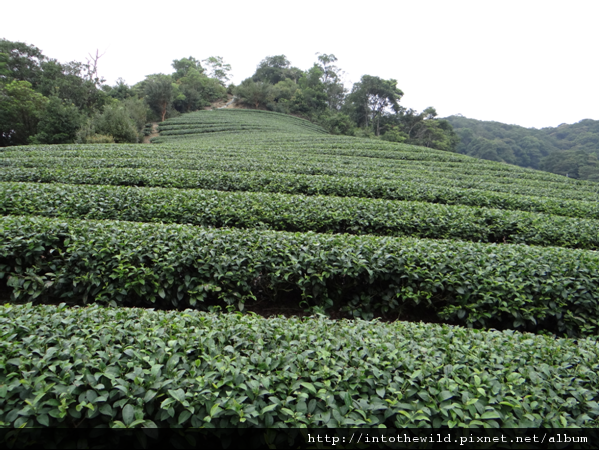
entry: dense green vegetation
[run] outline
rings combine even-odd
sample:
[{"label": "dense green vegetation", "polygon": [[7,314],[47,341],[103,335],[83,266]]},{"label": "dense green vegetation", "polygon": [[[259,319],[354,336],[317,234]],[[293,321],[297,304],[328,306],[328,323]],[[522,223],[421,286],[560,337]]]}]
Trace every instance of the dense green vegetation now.
[{"label": "dense green vegetation", "polygon": [[555,173],[569,177],[599,181],[599,121],[586,119],[572,125],[564,124],[554,128],[532,129],[495,122],[474,120],[459,116],[451,116],[446,119],[454,128],[460,140],[456,150],[461,153],[489,160],[500,161]]},{"label": "dense green vegetation", "polygon": [[599,259],[596,252],[517,245],[495,245],[460,242],[359,236],[243,230],[201,229],[191,226],[64,220],[5,216],[2,220],[1,272],[11,274],[8,284],[17,300],[52,302],[67,300],[77,305],[96,301],[126,306],[195,307],[205,309],[209,304],[234,305],[242,309],[245,302],[266,300],[277,303],[288,300],[327,312],[343,311],[349,316],[432,317],[468,325],[487,325],[499,328],[542,329],[574,335],[597,332],[599,324],[599,305],[597,295]]},{"label": "dense green vegetation", "polygon": [[2,369],[0,423],[12,426],[83,426],[290,427],[406,426],[568,427],[592,425],[599,414],[597,402],[599,355],[597,344],[593,339],[568,340],[506,332],[478,332],[454,327],[400,322],[393,324],[357,321],[351,323],[323,319],[264,319],[252,316],[151,311],[141,309],[69,308],[50,306],[6,306],[0,309],[0,362]]},{"label": "dense green vegetation", "polygon": [[333,64],[338,60],[333,54],[318,54],[317,62],[306,72],[292,66],[285,55],[269,56],[260,62],[254,75],[233,89],[239,103],[251,108],[258,108],[305,117],[321,125],[333,134],[374,137],[393,142],[403,142],[453,152],[458,140],[448,121],[436,119],[437,114],[434,108],[430,107],[421,112],[403,107],[399,103],[404,93],[397,86],[397,79],[384,80],[377,76],[365,75],[348,92],[342,82],[342,70]]},{"label": "dense green vegetation", "polygon": [[[323,128],[304,119],[269,111],[226,110],[194,112],[160,123],[161,135],[150,144],[70,144],[5,147],[0,152],[0,289],[7,303],[0,310],[0,426],[276,426],[443,426],[590,427],[598,425],[597,391],[599,314],[598,191],[596,183],[402,143],[327,134]],[[247,312],[278,310],[313,317],[264,319]],[[333,321],[321,315],[354,319]],[[391,323],[362,320],[379,317]]]},{"label": "dense green vegetation", "polygon": [[187,190],[167,188],[140,188],[103,186],[43,185],[28,183],[0,183],[0,212],[6,215],[18,215],[22,214],[69,218],[104,219],[189,224],[212,227],[265,228],[282,231],[312,231],[321,232],[456,239],[484,242],[522,243],[531,245],[554,246],[599,250],[598,220],[591,220],[514,211],[449,205],[437,205],[424,202],[405,202],[384,200],[246,192],[232,193],[209,190]]},{"label": "dense green vegetation", "polygon": [[39,48],[23,43],[0,39],[0,147],[29,144],[92,143],[136,143],[142,140],[146,123],[153,120],[164,120],[167,115],[173,116],[183,112],[194,111],[210,105],[213,101],[227,97],[225,86],[231,67],[219,57],[211,57],[203,61],[206,67],[193,57],[173,61],[174,73],[170,75],[158,74],[148,76],[141,82],[129,87],[122,78],[113,86],[105,85],[105,80],[98,75],[98,66],[101,55],[90,56],[85,64],[75,61],[64,64],[45,56]]}]

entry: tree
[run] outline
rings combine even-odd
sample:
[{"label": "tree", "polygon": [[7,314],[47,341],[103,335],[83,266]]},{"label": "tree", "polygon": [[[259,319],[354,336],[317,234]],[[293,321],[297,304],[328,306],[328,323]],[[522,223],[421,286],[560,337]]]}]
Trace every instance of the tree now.
[{"label": "tree", "polygon": [[297,83],[290,79],[286,79],[277,83],[277,84],[273,86],[273,93],[274,101],[278,102],[283,101],[290,101],[293,97],[299,88]]},{"label": "tree", "polygon": [[60,98],[52,96],[49,100],[44,110],[40,115],[36,133],[31,139],[31,143],[38,144],[60,144],[73,142],[82,123],[82,116],[77,107],[72,104],[65,104]]},{"label": "tree", "polygon": [[256,108],[263,107],[274,100],[273,86],[265,82],[260,81],[256,82],[252,81],[252,79],[245,79],[234,91],[235,95],[240,103]]},{"label": "tree", "polygon": [[376,136],[380,136],[380,119],[383,113],[390,108],[395,112],[400,112],[399,101],[403,95],[403,92],[397,88],[397,81],[393,79],[385,80],[375,76],[364,75],[359,82],[353,85],[352,92],[349,96],[348,101],[353,107],[353,111],[358,123],[362,122],[366,128],[369,126],[369,120],[375,127],[375,132]]},{"label": "tree", "polygon": [[518,144],[528,156],[530,162],[529,166],[535,169],[539,168],[541,158],[549,152],[544,152],[543,143],[537,138],[533,136],[525,136],[524,138],[519,140]]},{"label": "tree", "polygon": [[206,102],[202,99],[201,90],[201,78],[203,77],[197,69],[191,68],[187,71],[186,75],[177,80],[177,82],[173,85],[174,89],[173,94],[173,105],[177,111],[182,113],[196,110],[206,105]]},{"label": "tree", "polygon": [[231,64],[225,64],[223,58],[219,56],[212,56],[202,61],[209,67],[208,72],[209,77],[217,79],[224,86],[226,86],[226,83],[230,80]]},{"label": "tree", "polygon": [[97,116],[94,121],[94,130],[95,134],[106,135],[113,136],[115,143],[136,143],[140,140],[136,129],[136,125],[123,105],[114,105],[106,106],[102,114]]},{"label": "tree", "polygon": [[20,42],[15,42],[4,39],[0,39],[0,54],[7,55],[3,57],[5,75],[7,82],[14,80],[28,81],[36,89],[41,73],[41,62],[46,59],[39,48]]},{"label": "tree", "polygon": [[226,98],[226,89],[217,79],[208,77],[195,69],[191,68],[186,75],[178,80],[174,86],[178,89],[175,94],[173,103],[175,108],[182,113],[197,110],[217,100]]},{"label": "tree", "polygon": [[[530,129],[515,125],[510,125],[492,121],[482,121],[466,118],[462,116],[455,115],[446,118],[454,128],[459,136],[461,141],[457,148],[458,152],[470,155],[479,155],[482,148],[477,138],[483,138],[490,142],[489,146],[493,146],[499,160],[525,167],[539,168],[541,160],[553,151],[562,150],[573,148],[573,141],[576,134],[570,134],[574,125],[567,125],[563,124],[556,128]],[[494,158],[494,153],[487,149],[486,154]]]},{"label": "tree", "polygon": [[0,59],[5,64],[0,77],[7,83],[14,79],[30,82],[34,90],[47,97],[56,96],[68,103],[72,103],[89,113],[104,106],[106,94],[99,89],[104,80],[97,75],[97,63],[100,56],[96,51],[96,57],[89,60],[87,64],[75,61],[64,64],[44,56],[39,48],[20,42],[13,42],[4,39],[0,41],[0,54],[4,55]]},{"label": "tree", "polygon": [[76,61],[64,64],[60,63],[54,59],[49,59],[41,63],[42,72],[38,84],[37,90],[47,97],[54,96],[58,97],[68,103],[72,103],[80,109],[90,114],[103,107],[107,99],[107,94],[102,90],[98,88],[95,81],[86,78],[86,73],[88,69],[87,65]]},{"label": "tree", "polygon": [[8,82],[8,78],[10,74],[8,67],[9,55],[6,53],[0,53],[0,84],[4,84],[4,83]]},{"label": "tree", "polygon": [[381,136],[381,140],[385,140],[391,142],[401,143],[406,141],[408,136],[397,127],[393,127],[389,129]]},{"label": "tree", "polygon": [[104,54],[100,55],[97,49],[95,56],[91,54],[88,54],[87,62],[84,66],[86,70],[85,78],[89,81],[93,83],[96,87],[100,87],[105,81],[103,78],[98,75],[98,61]]},{"label": "tree", "polygon": [[129,86],[126,83],[122,78],[118,78],[116,83],[113,87],[106,86],[102,89],[111,97],[121,101],[134,96],[135,95],[133,89]]},{"label": "tree", "polygon": [[145,100],[151,109],[161,117],[161,121],[165,121],[167,112],[173,101],[173,89],[171,76],[161,74],[149,76],[145,85]]},{"label": "tree", "polygon": [[381,138],[388,141],[395,142],[403,142],[414,145],[424,146],[441,150],[454,152],[459,141],[459,137],[454,131],[452,125],[446,120],[436,119],[437,113],[433,107],[429,107],[419,113],[417,110],[401,108],[399,112],[392,114],[387,112],[382,115],[380,120]]},{"label": "tree", "polygon": [[334,112],[327,110],[324,114],[319,117],[319,123],[328,131],[332,134],[339,135],[353,135],[355,130],[355,124],[348,115],[338,112]]},{"label": "tree", "polygon": [[321,79],[324,85],[324,91],[327,96],[327,102],[329,109],[335,110],[339,110],[343,102],[345,96],[346,90],[341,81],[341,70],[332,64],[337,61],[337,59],[334,54],[318,54],[317,52],[319,64],[318,65],[322,71]]},{"label": "tree", "polygon": [[323,72],[319,66],[315,64],[310,70],[302,75],[298,82],[300,89],[296,91],[292,101],[293,110],[307,116],[312,116],[321,112],[327,107],[327,96],[325,92],[325,86],[321,79]]},{"label": "tree", "polygon": [[36,133],[40,116],[48,102],[47,98],[33,90],[31,83],[27,81],[14,80],[4,86],[0,86],[0,146],[19,145],[26,145],[30,137]]},{"label": "tree", "polygon": [[259,82],[261,81],[273,85],[286,79],[293,79],[296,83],[303,73],[300,69],[291,66],[289,61],[285,55],[279,55],[275,56],[269,56],[260,62],[255,73],[252,77],[252,81]]},{"label": "tree", "polygon": [[191,56],[188,58],[183,58],[179,60],[173,60],[172,66],[175,70],[175,72],[172,79],[177,80],[187,75],[190,69],[196,69],[200,74],[204,72],[204,70],[201,65],[200,61],[199,61]]},{"label": "tree", "polygon": [[[454,151],[459,139],[453,130],[452,126],[445,120],[437,120],[433,118],[429,118],[420,122],[414,133],[414,135],[408,142],[416,145],[420,145],[446,151]],[[503,155],[508,158],[509,148],[508,152]],[[512,153],[511,158],[514,158]]]},{"label": "tree", "polygon": [[147,118],[148,106],[143,100],[136,97],[130,97],[121,102],[121,104],[127,113],[132,122],[135,126],[139,134],[144,127],[147,122]]},{"label": "tree", "polygon": [[599,180],[599,161],[596,155],[585,150],[573,148],[565,151],[556,150],[541,160],[541,170],[545,170],[572,178],[588,179],[595,181]]}]

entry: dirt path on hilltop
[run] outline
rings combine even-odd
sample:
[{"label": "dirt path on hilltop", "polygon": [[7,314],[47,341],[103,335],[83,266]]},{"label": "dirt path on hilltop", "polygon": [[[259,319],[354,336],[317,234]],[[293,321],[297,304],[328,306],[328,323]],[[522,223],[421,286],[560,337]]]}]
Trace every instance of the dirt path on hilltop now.
[{"label": "dirt path on hilltop", "polygon": [[220,109],[238,109],[242,107],[235,104],[236,99],[233,95],[229,94],[228,94],[226,100],[220,100],[211,104],[210,106],[204,108],[205,110]]},{"label": "dirt path on hilltop", "polygon": [[155,137],[159,136],[158,127],[158,122],[152,122],[152,131],[150,135],[148,136],[144,136],[142,142],[143,143],[150,143],[150,140],[154,137]]}]

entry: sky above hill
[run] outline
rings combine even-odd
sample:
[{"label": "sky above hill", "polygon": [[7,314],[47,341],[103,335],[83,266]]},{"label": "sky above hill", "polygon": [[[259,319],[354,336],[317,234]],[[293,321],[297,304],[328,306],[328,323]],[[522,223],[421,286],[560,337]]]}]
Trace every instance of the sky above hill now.
[{"label": "sky above hill", "polygon": [[397,0],[359,3],[360,8],[338,1],[275,2],[262,0],[217,2],[196,0],[161,3],[105,0],[99,3],[85,3],[67,0],[35,1],[25,3],[11,2],[3,5],[0,38],[28,43],[41,49],[45,55],[63,62],[81,60],[100,50],[99,73],[112,85],[120,76],[131,85],[154,73],[172,73],[172,60],[192,56],[200,60],[212,56],[221,56],[232,66],[233,82],[237,84],[253,74],[263,57],[285,54],[294,66],[306,70],[317,60],[316,52],[334,54],[338,59],[336,65],[345,71],[345,83],[349,87],[365,74],[396,79],[404,95],[401,105],[419,110],[433,105],[441,117],[457,114],[472,118],[538,128],[577,122],[586,118],[599,120],[599,65],[597,57],[599,1],[460,1],[434,0],[423,2]]}]

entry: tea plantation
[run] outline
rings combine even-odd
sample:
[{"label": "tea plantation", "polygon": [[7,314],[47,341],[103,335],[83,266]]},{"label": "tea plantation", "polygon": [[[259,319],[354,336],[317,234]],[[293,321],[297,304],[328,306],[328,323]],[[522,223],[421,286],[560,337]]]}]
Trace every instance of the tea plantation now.
[{"label": "tea plantation", "polygon": [[[599,184],[421,147],[327,134],[321,128],[299,118],[264,111],[218,110],[189,113],[162,123],[153,144],[120,144],[35,146],[0,148],[0,293],[5,304],[0,309],[0,427],[372,427],[599,427]],[[262,317],[259,313],[292,311],[302,317]]]}]

